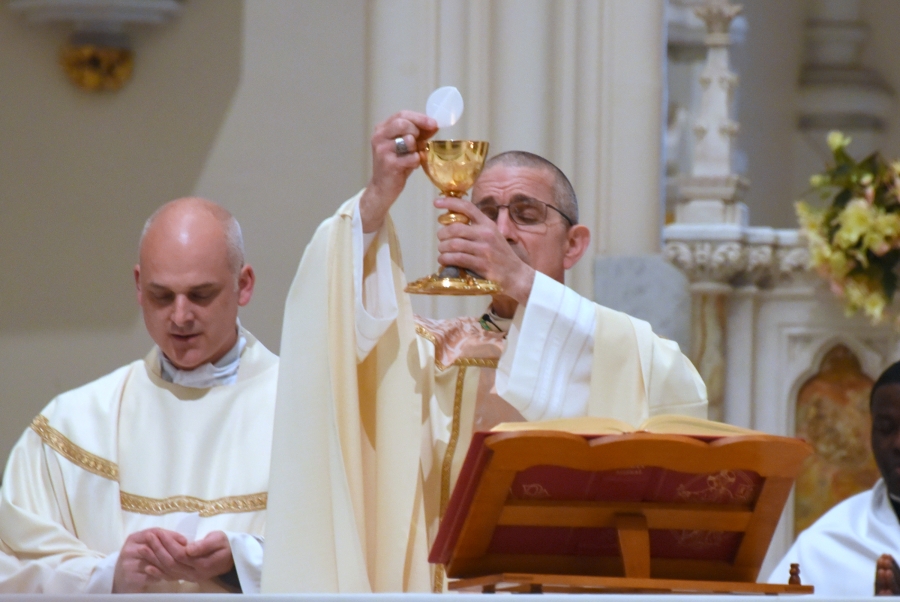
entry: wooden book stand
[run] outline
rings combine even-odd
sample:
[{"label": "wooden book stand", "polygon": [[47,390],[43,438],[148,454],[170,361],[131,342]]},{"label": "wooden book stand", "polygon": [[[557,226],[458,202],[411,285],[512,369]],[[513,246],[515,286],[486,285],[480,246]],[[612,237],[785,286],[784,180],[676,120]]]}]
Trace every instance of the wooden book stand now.
[{"label": "wooden book stand", "polygon": [[475,435],[428,560],[445,565],[450,590],[541,592],[601,592],[812,593],[813,587],[800,585],[796,575],[785,585],[755,583],[760,568],[795,477],[812,448],[800,440],[766,435],[703,437],[638,433],[592,437],[555,431],[522,431]]}]

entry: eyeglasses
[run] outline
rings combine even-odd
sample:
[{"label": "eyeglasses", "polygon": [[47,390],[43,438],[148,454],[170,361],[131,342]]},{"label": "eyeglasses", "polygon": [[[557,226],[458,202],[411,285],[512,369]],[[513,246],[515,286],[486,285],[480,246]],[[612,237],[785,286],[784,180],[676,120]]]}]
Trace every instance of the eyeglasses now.
[{"label": "eyeglasses", "polygon": [[496,222],[499,217],[500,210],[504,208],[508,210],[510,219],[518,225],[529,226],[543,224],[548,218],[548,208],[557,212],[568,222],[570,227],[575,224],[570,218],[557,208],[539,200],[527,198],[517,198],[504,205],[488,202],[480,203],[475,205],[490,219]]}]

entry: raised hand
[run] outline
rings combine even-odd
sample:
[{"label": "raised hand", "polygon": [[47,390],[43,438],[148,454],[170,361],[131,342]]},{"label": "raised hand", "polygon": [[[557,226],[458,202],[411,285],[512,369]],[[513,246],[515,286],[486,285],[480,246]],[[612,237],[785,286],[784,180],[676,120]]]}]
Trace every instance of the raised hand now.
[{"label": "raised hand", "polygon": [[[436,133],[438,128],[435,120],[423,114],[411,111],[401,111],[376,126],[371,141],[373,160],[373,173],[361,198],[359,207],[364,232],[374,232],[380,228],[390,208],[402,191],[410,174],[421,164],[421,153],[427,140]],[[409,152],[402,154],[398,152],[398,147],[405,147]]]}]

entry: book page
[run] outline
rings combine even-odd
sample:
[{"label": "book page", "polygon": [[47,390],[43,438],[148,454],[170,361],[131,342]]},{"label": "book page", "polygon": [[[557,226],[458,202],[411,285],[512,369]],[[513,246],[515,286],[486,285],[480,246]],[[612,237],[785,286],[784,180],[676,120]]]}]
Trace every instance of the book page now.
[{"label": "book page", "polygon": [[510,432],[543,430],[560,431],[582,435],[598,435],[627,433],[641,431],[659,434],[672,434],[706,436],[723,436],[761,434],[760,432],[731,425],[683,415],[666,414],[651,417],[643,422],[638,428],[618,419],[591,416],[531,422],[513,422],[497,424],[491,432]]},{"label": "book page", "polygon": [[690,416],[670,414],[663,414],[650,417],[642,423],[638,430],[659,434],[674,434],[708,436],[722,436],[762,434],[761,432],[732,425],[698,418]]},{"label": "book page", "polygon": [[542,421],[501,423],[490,430],[494,432],[504,432],[545,430],[560,431],[582,435],[622,434],[635,431],[634,426],[618,419],[599,417],[577,417]]}]

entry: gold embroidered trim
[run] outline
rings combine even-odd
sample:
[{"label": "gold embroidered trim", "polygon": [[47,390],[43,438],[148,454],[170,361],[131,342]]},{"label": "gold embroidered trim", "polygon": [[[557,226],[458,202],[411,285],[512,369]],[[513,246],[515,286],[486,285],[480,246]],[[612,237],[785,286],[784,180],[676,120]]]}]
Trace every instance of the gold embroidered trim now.
[{"label": "gold embroidered trim", "polygon": [[[235,513],[265,510],[267,505],[267,492],[221,498],[209,501],[189,496],[179,496],[163,499],[148,498],[120,491],[121,509],[141,514],[160,515],[175,512],[199,512],[200,516],[207,517],[227,513]],[[56,429],[49,425],[48,419],[42,415],[38,415],[32,422],[30,426],[45,444],[76,465],[91,473],[118,482],[119,472],[116,464],[87,451],[72,442]]]},{"label": "gold embroidered trim", "polygon": [[59,431],[50,426],[47,418],[39,414],[32,422],[30,426],[38,435],[44,443],[71,462],[89,472],[114,481],[118,480],[118,469],[117,464],[93,454],[73,443]]},{"label": "gold embroidered trim", "polygon": [[[467,365],[463,364],[459,368],[456,383],[450,436],[442,463],[440,504],[439,517],[443,519],[450,496],[450,484],[453,459],[459,438],[461,409]],[[433,584],[433,589],[436,594],[443,591],[444,572],[442,566],[435,573],[435,580]]]},{"label": "gold embroidered trim", "polygon": [[444,565],[440,564],[434,565],[433,578],[433,593],[440,594],[438,593],[443,593],[443,585],[444,581],[445,573]]},{"label": "gold embroidered trim", "polygon": [[428,340],[437,347],[438,344],[437,339],[434,334],[429,331],[422,326],[417,324],[415,327],[416,333]]},{"label": "gold embroidered trim", "polygon": [[452,364],[462,367],[476,367],[497,369],[499,363],[499,359],[471,358],[467,358],[459,358]]},{"label": "gold embroidered trim", "polygon": [[443,371],[452,366],[459,366],[463,367],[470,366],[496,369],[499,363],[499,359],[474,358],[460,357],[448,366],[441,363],[438,359],[442,353],[436,336],[418,323],[415,327],[417,334],[429,341],[435,346],[435,357],[434,362],[439,371]]},{"label": "gold embroidered trim", "polygon": [[436,336],[422,326],[417,324],[415,327],[417,334],[429,341],[435,346],[435,357],[434,362],[439,371],[444,371],[448,367],[441,363],[438,359],[440,355],[440,348]]},{"label": "gold embroidered trim", "polygon": [[120,492],[120,502],[123,510],[141,514],[158,516],[175,512],[199,512],[200,517],[209,517],[221,514],[249,512],[265,510],[267,506],[267,492],[237,496],[226,497],[208,501],[190,496],[178,496],[162,499],[151,498]]}]

